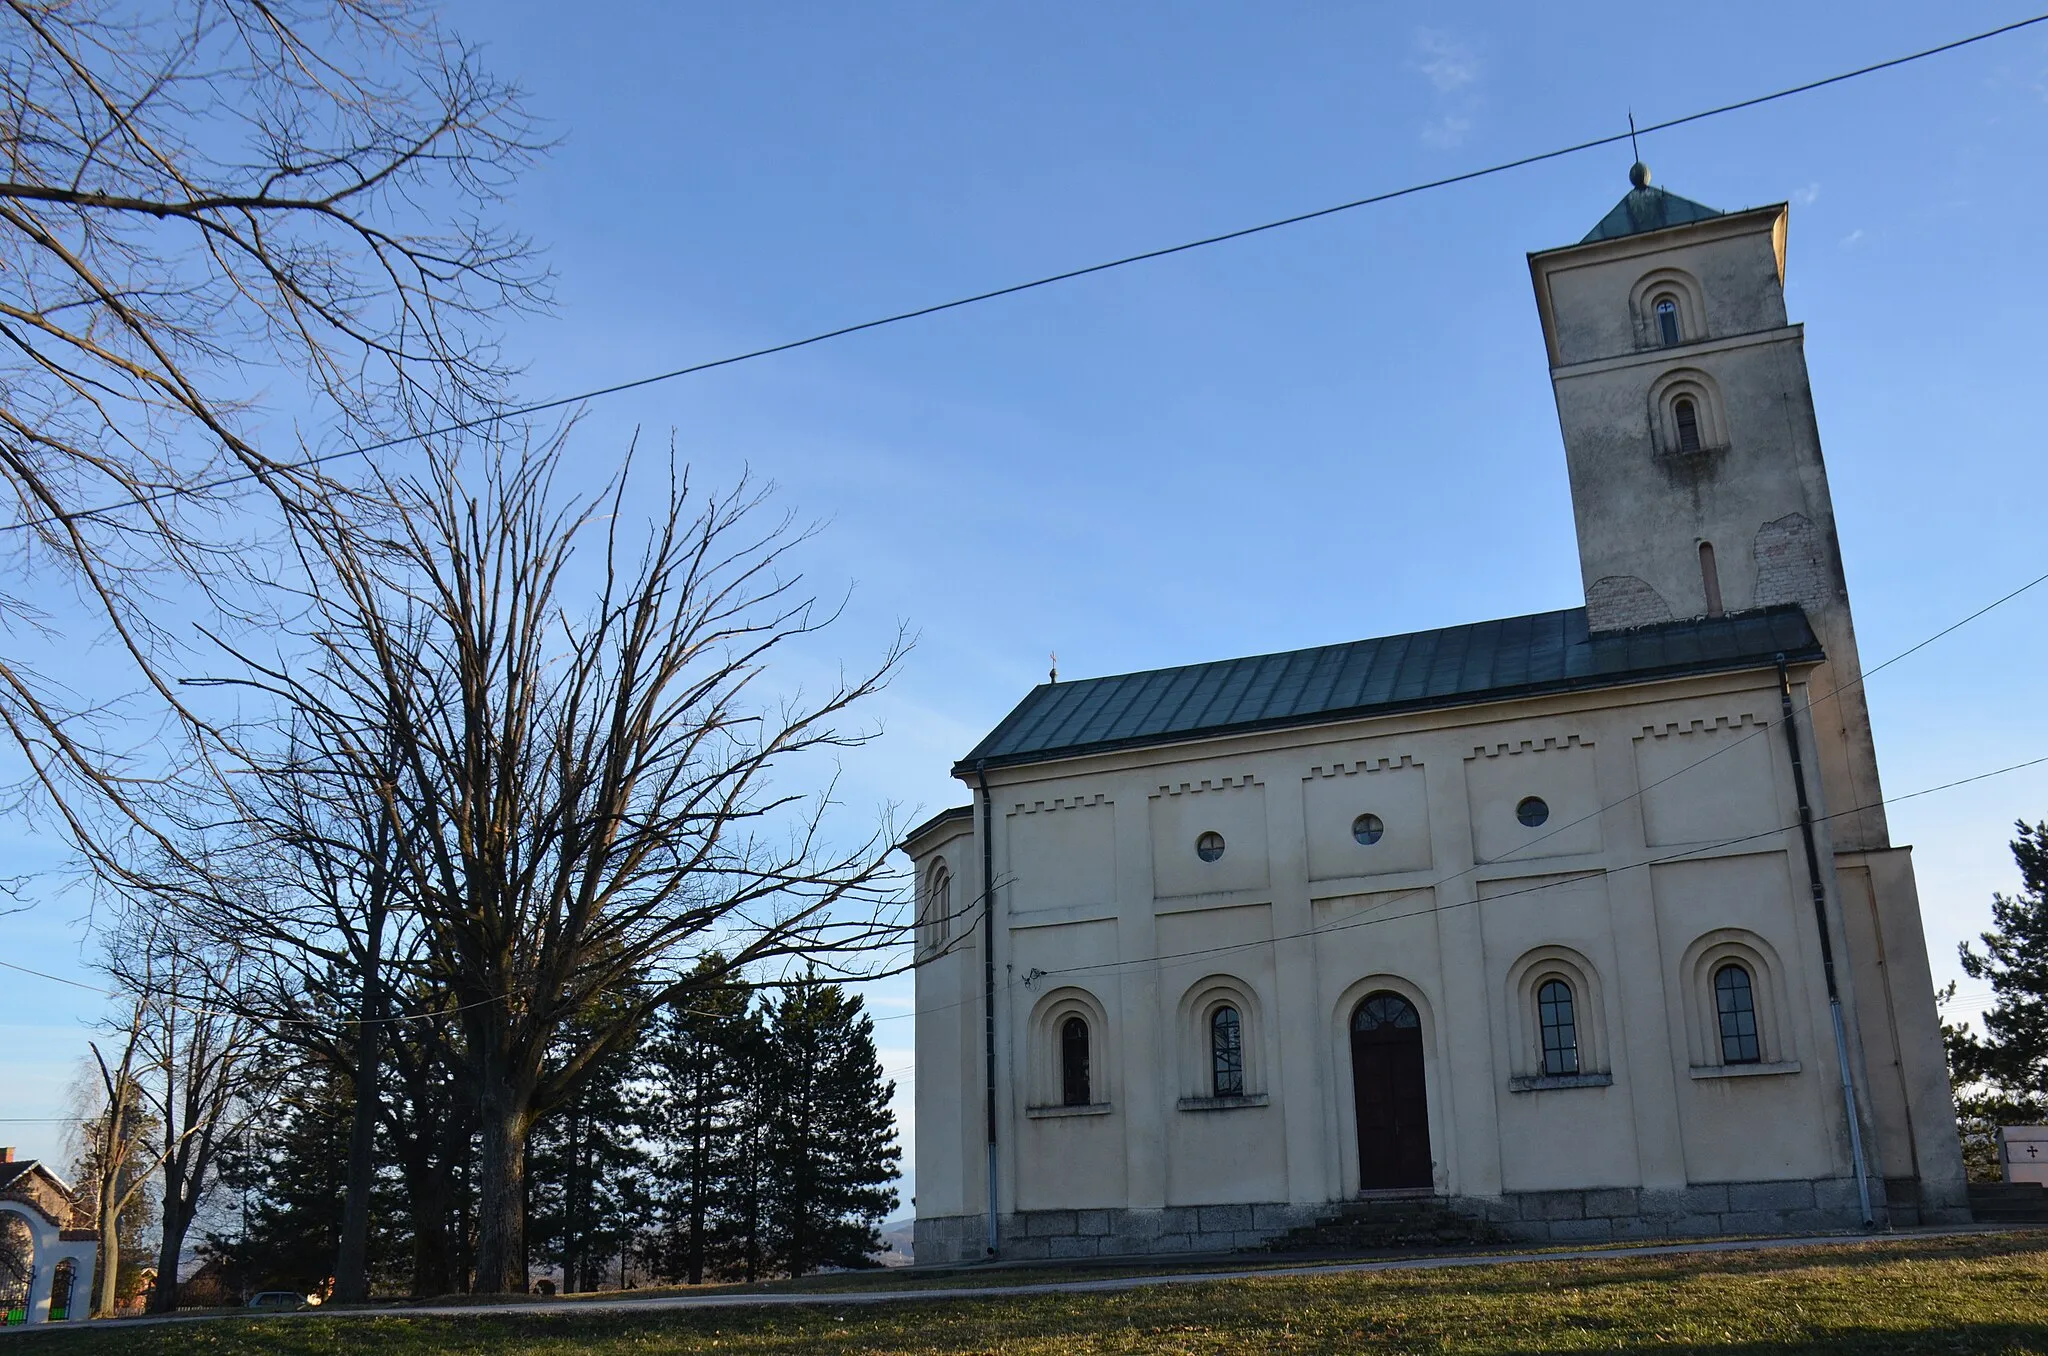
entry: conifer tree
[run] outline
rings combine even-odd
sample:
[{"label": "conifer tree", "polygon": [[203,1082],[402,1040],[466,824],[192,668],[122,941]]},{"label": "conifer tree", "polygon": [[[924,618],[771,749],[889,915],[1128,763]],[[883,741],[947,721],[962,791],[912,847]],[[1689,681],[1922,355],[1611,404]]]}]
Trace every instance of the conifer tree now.
[{"label": "conifer tree", "polygon": [[[473,1240],[465,1223],[473,1209],[476,1122],[475,1099],[458,1086],[451,1044],[455,1034],[446,1018],[393,1023],[379,1041],[389,1090],[382,1100],[384,1159],[400,1185],[399,1204],[410,1249],[409,1292],[421,1298],[466,1291],[473,1260]],[[428,1011],[446,1001],[444,990],[415,984],[399,994],[396,1005],[413,1012]]]},{"label": "conifer tree", "polygon": [[826,1267],[868,1267],[881,1244],[877,1224],[898,1202],[894,1186],[900,1155],[890,1103],[895,1088],[884,1076],[874,1042],[872,1020],[863,1010],[863,1001],[840,986],[808,977],[772,1005],[768,1018],[773,1095],[766,1110],[769,1177],[772,1184],[769,1258],[776,1269],[796,1277]]},{"label": "conifer tree", "polygon": [[751,1011],[751,992],[743,983],[715,981],[727,966],[723,958],[713,954],[699,964],[708,974],[694,995],[663,1008],[647,1057],[651,1130],[659,1145],[655,1207],[660,1222],[646,1249],[647,1259],[662,1278],[702,1284],[711,1258],[711,1236],[723,1196],[732,1189],[735,1148],[744,1140],[745,1062],[759,1051],[758,1024]]},{"label": "conifer tree", "polygon": [[1964,1025],[1943,1025],[1972,1176],[1991,1176],[1996,1157],[1990,1141],[1997,1125],[2048,1120],[2048,821],[2030,827],[2021,820],[2010,848],[2021,873],[2021,887],[2015,895],[1994,894],[1991,929],[1981,934],[1982,954],[1967,942],[1959,946],[1960,964],[1969,979],[1990,982],[1996,1000],[1982,1018],[1985,1035],[1981,1037]]},{"label": "conifer tree", "polygon": [[262,1093],[272,1108],[222,1154],[221,1183],[238,1207],[222,1230],[209,1233],[204,1251],[226,1262],[231,1277],[246,1291],[283,1287],[309,1293],[322,1290],[332,1271],[341,1228],[352,1100],[346,1079],[324,1063],[310,1062],[276,1072]]},{"label": "conifer tree", "polygon": [[[605,1264],[630,1250],[638,1219],[643,1218],[644,1171],[649,1157],[642,1144],[648,1111],[644,1094],[635,1087],[644,1062],[638,1041],[628,1040],[591,1065],[588,1075],[551,1115],[537,1125],[529,1142],[527,1234],[531,1245],[542,1261],[561,1266],[565,1293],[599,1289],[606,1279]],[[590,1038],[592,1023],[578,1021],[565,1028],[561,1044],[573,1050]],[[629,985],[601,1000],[600,1007],[622,1005],[636,1000],[638,987]],[[597,1020],[609,1023],[614,1015],[606,1012]]]},{"label": "conifer tree", "polygon": [[781,1070],[774,1054],[764,1006],[749,1006],[733,1029],[734,1113],[725,1134],[723,1148],[714,1161],[715,1177],[707,1192],[712,1216],[707,1239],[707,1266],[721,1278],[753,1281],[768,1274],[771,1265],[774,1192],[776,1188],[772,1147]]}]

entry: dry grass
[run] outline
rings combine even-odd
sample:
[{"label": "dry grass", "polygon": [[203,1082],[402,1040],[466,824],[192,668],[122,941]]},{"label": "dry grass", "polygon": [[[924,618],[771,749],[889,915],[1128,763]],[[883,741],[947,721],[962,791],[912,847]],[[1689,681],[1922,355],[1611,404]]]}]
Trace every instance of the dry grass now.
[{"label": "dry grass", "polygon": [[825,1294],[803,1307],[549,1314],[481,1310],[458,1317],[383,1316],[245,1319],[165,1326],[76,1330],[30,1339],[36,1356],[354,1356],[662,1356],[666,1353],[1067,1353],[1378,1352],[1521,1353],[1639,1349],[1739,1353],[2038,1353],[2048,1356],[2048,1234],[1911,1239],[1777,1251],[1529,1263],[1474,1269],[1311,1277],[1273,1277],[1095,1293],[856,1304]]}]

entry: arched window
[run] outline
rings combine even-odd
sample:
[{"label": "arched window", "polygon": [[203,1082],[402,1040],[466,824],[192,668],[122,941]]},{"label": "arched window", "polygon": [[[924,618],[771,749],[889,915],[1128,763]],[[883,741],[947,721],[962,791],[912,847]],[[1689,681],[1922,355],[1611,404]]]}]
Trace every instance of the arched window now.
[{"label": "arched window", "polygon": [[1660,341],[1663,346],[1676,346],[1681,340],[1677,302],[1671,296],[1662,296],[1655,301],[1654,308]]},{"label": "arched window", "polygon": [[1576,1074],[1579,1070],[1579,1052],[1572,989],[1561,979],[1553,978],[1545,981],[1538,989],[1538,1011],[1543,1053],[1543,1072],[1547,1075]]},{"label": "arched window", "polygon": [[1678,440],[1678,451],[1686,453],[1699,452],[1702,446],[1697,405],[1691,398],[1681,396],[1674,402],[1673,414]]},{"label": "arched window", "polygon": [[1399,994],[1388,992],[1379,992],[1368,997],[1358,1008],[1354,1014],[1352,1026],[1355,1033],[1389,1032],[1419,1028],[1419,1017],[1415,1007]]},{"label": "arched window", "polygon": [[1091,1105],[1090,1054],[1090,1036],[1087,1021],[1079,1016],[1069,1016],[1061,1026],[1060,1052],[1063,1104],[1070,1107]]},{"label": "arched window", "polygon": [[1752,981],[1748,971],[1739,964],[1722,965],[1715,973],[1714,986],[1721,1044],[1722,1063],[1730,1065],[1760,1063],[1761,1057]]},{"label": "arched window", "polygon": [[935,948],[944,944],[949,938],[953,908],[950,873],[942,860],[933,866],[930,873],[926,902],[927,944]]},{"label": "arched window", "polygon": [[1241,1019],[1237,1009],[1229,1004],[1216,1008],[1210,1019],[1212,1066],[1212,1095],[1219,1098],[1245,1096],[1245,1085]]}]

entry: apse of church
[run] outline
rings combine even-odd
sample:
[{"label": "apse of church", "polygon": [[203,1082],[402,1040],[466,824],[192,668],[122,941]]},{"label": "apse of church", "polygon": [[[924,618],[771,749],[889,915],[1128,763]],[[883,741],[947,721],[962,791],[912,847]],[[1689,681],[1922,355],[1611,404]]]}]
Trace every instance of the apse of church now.
[{"label": "apse of church", "polygon": [[1244,1247],[1329,1215],[1342,1203],[1426,1198],[1519,1237],[1588,1240],[1967,1220],[1963,1174],[1908,849],[1890,845],[1803,346],[1783,307],[1787,207],[1720,213],[1653,186],[1639,165],[1629,193],[1578,244],[1529,256],[1571,484],[1586,599],[1578,608],[1314,649],[1040,686],[953,768],[975,799],[915,829],[903,844],[918,870],[916,1258],[1051,1257]]}]

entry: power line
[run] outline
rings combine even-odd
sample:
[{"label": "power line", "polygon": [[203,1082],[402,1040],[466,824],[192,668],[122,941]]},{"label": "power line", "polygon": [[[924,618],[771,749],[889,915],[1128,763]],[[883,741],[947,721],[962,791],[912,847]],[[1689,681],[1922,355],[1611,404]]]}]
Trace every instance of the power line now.
[{"label": "power line", "polygon": [[[1446,877],[1442,877],[1424,885],[1413,885],[1395,892],[1395,899],[1406,899],[1427,891],[1434,891],[1479,871],[1485,866],[1496,866],[1523,852],[1580,825],[1607,813],[1664,785],[1672,779],[1692,771],[1732,750],[1739,748],[1768,729],[1767,725],[1758,725],[1746,734],[1731,739],[1715,750],[1673,771],[1627,793],[1615,801],[1594,807],[1576,819],[1568,819],[1551,830],[1527,842],[1506,858],[1500,858],[1495,862],[1474,862],[1461,871],[1455,871]],[[1822,703],[1826,703],[1845,691],[1868,683],[1872,677],[1881,674],[1891,666],[1928,647],[1937,641],[1955,633],[1975,621],[2023,594],[2048,583],[2048,574],[2039,574],[2020,586],[1988,602],[1965,617],[1914,643],[1902,649],[1883,662],[1832,688],[1803,705],[1809,724],[1812,719],[1812,711]],[[1891,805],[1900,801],[1910,801],[1924,795],[1932,795],[1937,791],[1943,791],[1995,776],[1999,776],[2048,762],[2048,758],[2035,758],[2029,762],[2018,762],[1990,772],[1985,772],[1950,782],[1944,782],[1938,787],[1930,787],[1895,797],[1890,797],[1873,805],[1860,805],[1825,815],[1825,819],[1842,819],[1848,815],[1858,815],[1881,805]],[[1246,946],[1261,946],[1267,942],[1278,942],[1291,938],[1263,938],[1254,942],[1243,942],[1229,946],[1222,950],[1240,950]],[[879,1022],[894,1022],[908,1016],[919,1016],[913,1012],[900,1012],[884,1018],[873,1018]],[[979,1002],[979,994],[974,997],[943,1005],[936,1009],[939,1013],[946,1008],[955,1008],[969,1002]],[[1166,957],[1148,957],[1134,961],[1128,961],[1128,965],[1147,965]],[[1410,914],[1401,914],[1400,918],[1412,918],[1417,914],[1424,914],[1431,909],[1418,909]],[[1635,862],[1630,866],[1620,866],[1617,871],[1630,871],[1631,866],[1640,866],[1654,862]],[[927,961],[916,961],[911,965],[911,969],[931,962]],[[1292,934],[1292,936],[1310,936],[1322,930],[1312,930],[1307,934]],[[1069,967],[1069,969],[1100,969],[1100,967]],[[1493,899],[1504,899],[1510,895],[1493,895]],[[964,939],[971,931],[971,927],[961,933]],[[1780,834],[1789,830],[1772,830],[1772,834]],[[1109,965],[1127,965],[1121,961]],[[1694,852],[1699,852],[1705,848],[1694,848]],[[1456,907],[1456,905],[1442,905],[1442,907]],[[928,1008],[927,1012],[934,1012],[934,1008]],[[1522,891],[1511,891],[1511,893],[1522,893]],[[1737,842],[1747,842],[1747,840],[1737,840]],[[1431,905],[1433,909],[1441,905]],[[1057,971],[1057,973],[1067,973],[1067,971]],[[987,907],[987,903],[983,903],[983,907]],[[1196,955],[1196,951],[1189,954]]]},{"label": "power line", "polygon": [[[1281,936],[1157,956],[1066,967],[1048,972],[1046,977],[1147,964],[1158,964],[1232,952],[1280,941],[1321,936],[1354,928],[1435,914],[1576,884],[1580,876],[1565,880],[1548,879],[1536,884],[1492,895],[1393,914],[1381,913]],[[1798,829],[1797,823],[1711,843],[1701,844],[1606,870],[1605,875],[1679,861],[1764,839],[1788,834]],[[2048,755],[1931,787],[1880,802],[1884,804],[1909,799],[2026,768],[2048,763]],[[1820,817],[1818,823],[1847,817],[1872,807],[1861,806]],[[1418,886],[1394,896],[1418,894],[1435,886]]]},{"label": "power line", "polygon": [[[227,1017],[265,1027],[288,1026],[351,1027],[439,1018],[506,1000],[504,996],[489,998],[466,1004],[364,1019],[338,1017],[290,1017],[258,1014],[254,1012],[200,1005],[144,994],[128,995],[161,1002],[165,1006],[195,1016]],[[53,974],[1,959],[0,967],[108,997],[123,997],[123,992]]]},{"label": "power line", "polygon": [[[1352,928],[1403,920],[1535,893],[1577,883],[1583,875],[1567,880],[1551,880],[1498,894],[1392,914],[1382,913],[1298,932],[1196,950],[1067,967],[1045,972],[1044,977],[1158,964],[1253,949],[1283,941],[1318,937]],[[1796,823],[1733,838],[1698,845],[1604,870],[1608,875],[1686,859],[1795,831]],[[1887,798],[1878,804],[1891,805],[2048,763],[2047,755]],[[1392,892],[1391,902],[1424,894],[1495,862],[1482,864],[1429,883]],[[926,1015],[982,1001],[979,994],[949,1003],[873,1019],[877,1023]],[[1815,822],[1828,822],[1858,814],[1872,806],[1859,806],[1820,817]],[[1989,995],[1957,994],[1956,1002]],[[1005,987],[1014,988],[1024,980],[1013,978]]]},{"label": "power line", "polygon": [[96,517],[122,509],[164,502],[242,484],[276,471],[308,469],[335,461],[563,408],[665,382],[1137,264],[1197,250],[1633,140],[1638,135],[1667,130],[1767,104],[1931,58],[2048,22],[2047,12],[1876,63],[1644,126],[1212,235],[1128,255],[840,327],[780,343],[478,417],[294,461],[270,463],[264,470],[238,472],[188,486],[172,487],[83,510],[7,524],[0,530],[15,531]]},{"label": "power line", "polygon": [[[1066,974],[1164,962],[1249,949],[1282,941],[1318,936],[1355,927],[1399,920],[1538,892],[1576,882],[1547,881],[1540,884],[1485,897],[1396,914],[1383,914],[1305,931],[1193,951],[1063,968],[1048,974]],[[1797,824],[1692,847],[1610,869],[1607,874],[1667,863],[1791,832]],[[2046,755],[1884,799],[1877,804],[1891,805],[2048,763]],[[169,1005],[198,1014],[235,1016],[265,1024],[306,1024],[359,1025],[364,1019],[260,1018],[220,1009],[194,1008],[174,1003]],[[0,967],[109,997],[120,996],[118,992],[0,959]],[[912,1018],[980,1001],[980,994],[969,998],[916,1011],[869,1017],[872,1024]],[[1412,897],[1451,882],[1489,862],[1431,883],[1395,892],[1395,898]],[[375,1020],[393,1022],[442,1016],[461,1008],[396,1015]],[[1827,822],[1862,812],[1871,806],[1860,806],[1823,816],[1816,822]],[[21,1123],[78,1119],[74,1118],[0,1118],[0,1123]],[[1958,993],[1953,1000],[1958,1002],[1992,996],[1992,990],[1981,993]],[[898,1076],[913,1070],[884,1070],[885,1075]],[[1006,987],[1014,988],[1021,980],[1011,980]],[[1614,807],[1610,806],[1591,812],[1596,815]],[[1694,763],[1679,772],[1692,770]]]},{"label": "power line", "polygon": [[[1132,964],[1154,964],[1230,952],[1273,942],[1320,936],[1357,927],[1469,907],[1574,884],[1580,877],[1563,880],[1551,879],[1515,890],[1391,915],[1380,914],[1266,939],[1138,959],[1065,967],[1048,973],[1056,975],[1123,967]],[[1797,830],[1798,823],[1686,848],[1606,870],[1605,875],[1679,861],[1765,839],[1779,837]],[[1884,800],[1881,804],[1918,797],[2048,762],[2045,756]],[[1870,807],[1860,806],[1819,817],[1815,822],[1826,822],[1854,815]],[[1433,884],[1395,893],[1395,898],[1434,889]]]}]

